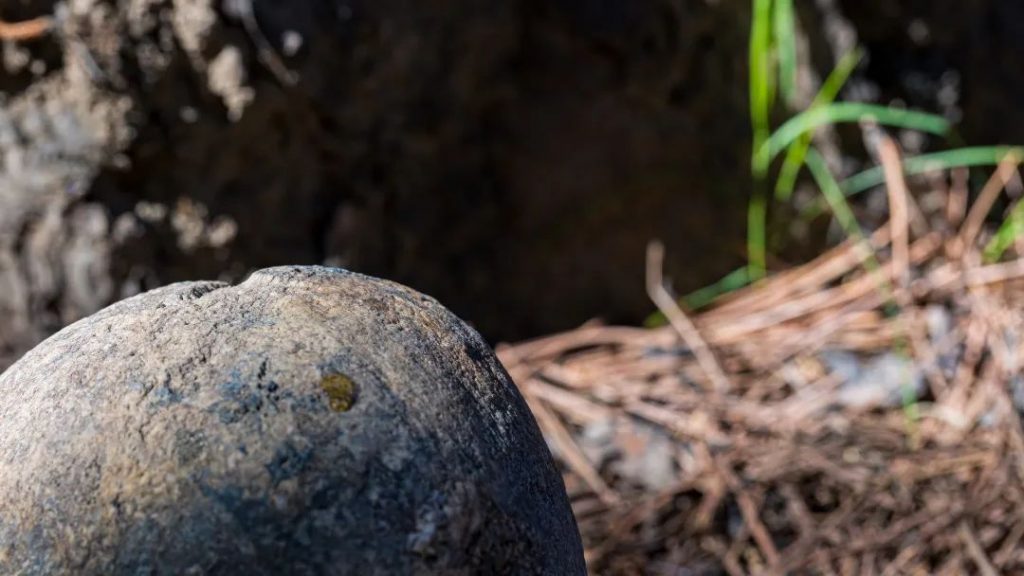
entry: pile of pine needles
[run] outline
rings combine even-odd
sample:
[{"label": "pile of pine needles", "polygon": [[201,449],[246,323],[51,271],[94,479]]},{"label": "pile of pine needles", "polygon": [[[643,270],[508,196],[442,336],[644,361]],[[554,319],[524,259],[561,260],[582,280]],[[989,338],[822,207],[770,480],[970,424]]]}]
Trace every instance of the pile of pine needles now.
[{"label": "pile of pine needles", "polygon": [[[983,224],[1004,190],[1012,197],[1022,192],[1015,158],[1007,158],[970,205],[966,170],[935,173],[926,178],[928,205],[909,192],[894,145],[885,151],[889,221],[864,237],[853,237],[813,261],[724,296],[699,314],[681,310],[661,279],[661,248],[654,244],[648,254],[648,292],[670,324],[657,330],[589,325],[567,333],[499,349],[499,355],[525,396],[561,468],[585,544],[587,563],[594,574],[994,574],[1024,571],[1024,437],[1015,403],[1024,406],[1024,381],[1020,376],[1024,347],[1024,245],[1011,248],[1001,262],[987,264],[980,248],[990,235]],[[907,367],[902,383],[864,381],[835,361],[837,354],[862,366],[885,356]]]}]

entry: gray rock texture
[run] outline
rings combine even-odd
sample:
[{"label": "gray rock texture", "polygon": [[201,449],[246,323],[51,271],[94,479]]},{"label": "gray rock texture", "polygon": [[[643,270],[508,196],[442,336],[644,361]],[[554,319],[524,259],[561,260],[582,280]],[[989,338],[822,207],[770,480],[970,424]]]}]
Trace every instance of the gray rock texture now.
[{"label": "gray rock texture", "polygon": [[479,336],[434,300],[399,285],[332,268],[288,267],[259,271],[237,286],[214,282],[177,283],[120,302],[66,328],[35,348],[0,377],[0,574],[585,574],[581,545],[564,489],[533,419],[509,378]]}]

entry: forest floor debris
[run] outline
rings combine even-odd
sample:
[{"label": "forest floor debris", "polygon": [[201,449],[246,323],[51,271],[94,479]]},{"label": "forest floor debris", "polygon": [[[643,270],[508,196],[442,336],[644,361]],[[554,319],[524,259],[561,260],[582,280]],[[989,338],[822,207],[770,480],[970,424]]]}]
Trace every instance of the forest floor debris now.
[{"label": "forest floor debris", "polygon": [[[659,270],[652,270],[652,295],[672,324],[655,330],[591,324],[570,332],[499,349],[499,355],[526,397],[560,465],[585,542],[588,564],[594,574],[921,574],[1004,573],[1024,571],[1024,436],[1019,415],[1024,406],[1021,366],[1024,347],[1024,249],[1018,247],[999,263],[984,263],[980,247],[990,235],[979,225],[993,205],[991,190],[1019,187],[1015,165],[998,169],[969,211],[964,174],[929,180],[943,208],[926,217],[913,203],[864,239],[850,239],[815,260],[723,297],[705,310],[689,315],[657,296],[662,287]],[[655,247],[649,264],[658,268],[660,255]]]}]

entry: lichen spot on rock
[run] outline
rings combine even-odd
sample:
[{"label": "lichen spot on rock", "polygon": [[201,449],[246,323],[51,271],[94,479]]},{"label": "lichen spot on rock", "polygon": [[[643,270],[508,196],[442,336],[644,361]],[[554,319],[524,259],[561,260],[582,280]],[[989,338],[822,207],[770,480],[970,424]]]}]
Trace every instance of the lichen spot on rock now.
[{"label": "lichen spot on rock", "polygon": [[320,384],[326,395],[328,400],[328,405],[331,410],[335,412],[346,412],[350,410],[354,404],[356,399],[356,384],[350,377],[337,373],[331,373],[322,377]]}]

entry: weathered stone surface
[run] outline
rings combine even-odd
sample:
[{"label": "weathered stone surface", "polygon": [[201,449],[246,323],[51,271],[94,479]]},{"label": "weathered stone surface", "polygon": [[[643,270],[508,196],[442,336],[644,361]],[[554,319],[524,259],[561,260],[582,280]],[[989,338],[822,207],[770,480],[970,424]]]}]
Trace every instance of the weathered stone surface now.
[{"label": "weathered stone surface", "polygon": [[125,300],[68,327],[31,351],[0,377],[0,574],[506,574],[584,574],[581,546],[564,490],[534,421],[510,380],[480,337],[434,300],[399,285],[331,268],[293,267],[262,270],[238,286],[209,282],[175,284]]}]

